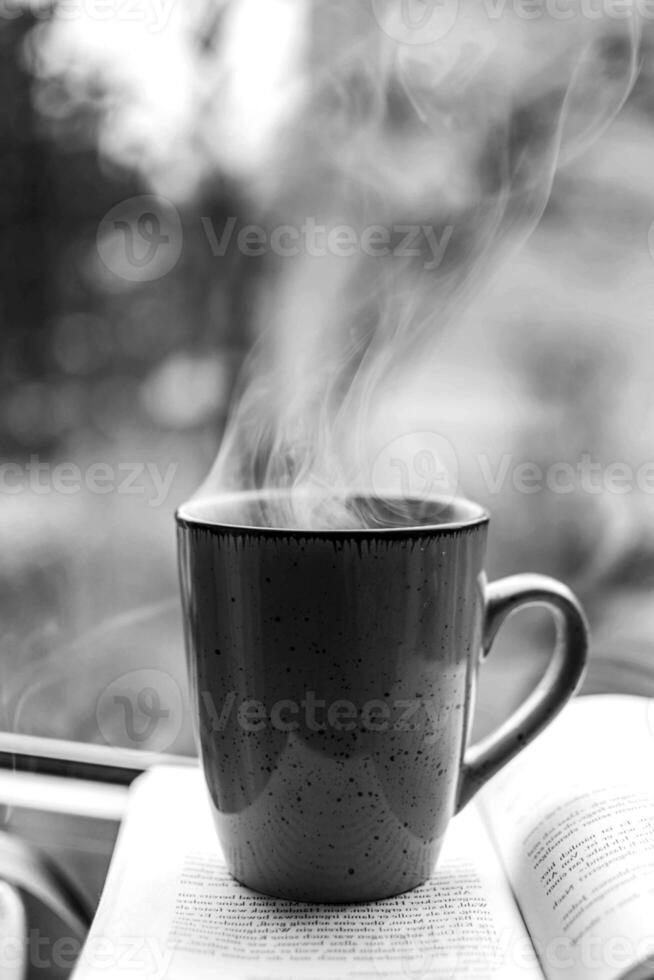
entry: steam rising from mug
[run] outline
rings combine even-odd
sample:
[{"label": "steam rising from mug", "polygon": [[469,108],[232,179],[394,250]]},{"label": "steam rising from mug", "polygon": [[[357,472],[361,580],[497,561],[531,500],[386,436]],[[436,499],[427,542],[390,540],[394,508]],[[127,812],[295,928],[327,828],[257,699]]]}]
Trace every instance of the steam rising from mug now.
[{"label": "steam rising from mug", "polygon": [[[370,489],[372,462],[392,429],[397,393],[410,399],[412,370],[433,353],[437,336],[456,322],[462,306],[505,252],[534,228],[547,202],[557,164],[577,155],[615,115],[630,90],[636,70],[638,20],[607,0],[596,17],[574,0],[551,9],[496,3],[428,3],[421,0],[266,0],[264,16],[259,0],[241,0],[226,7],[221,38],[224,89],[217,122],[223,138],[219,164],[241,180],[256,218],[276,242],[254,301],[260,336],[247,365],[215,466],[196,496],[204,498],[228,491],[272,490],[269,519],[278,526],[317,528],[375,523],[375,513],[358,513],[351,492]],[[383,520],[388,523],[389,503],[402,524],[402,503],[389,485]]]}]

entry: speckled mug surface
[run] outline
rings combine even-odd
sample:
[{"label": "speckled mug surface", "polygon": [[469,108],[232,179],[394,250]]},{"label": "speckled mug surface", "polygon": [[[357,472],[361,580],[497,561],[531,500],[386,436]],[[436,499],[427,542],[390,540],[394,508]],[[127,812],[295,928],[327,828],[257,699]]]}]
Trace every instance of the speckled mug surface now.
[{"label": "speckled mug surface", "polygon": [[[548,723],[577,688],[585,665],[587,634],[583,613],[566,586],[537,575],[518,576],[487,586],[483,570],[489,517],[473,502],[402,501],[402,510],[420,517],[401,526],[312,531],[265,527],[265,508],[256,496],[240,495],[184,505],[177,515],[180,571],[188,663],[198,743],[219,837],[231,873],[243,884],[269,895],[312,902],[353,902],[387,898],[422,884],[433,871],[449,820],[478,788]],[[545,680],[517,714],[482,744],[468,748],[476,670],[503,619],[520,605],[548,604],[559,621],[559,641]]]}]

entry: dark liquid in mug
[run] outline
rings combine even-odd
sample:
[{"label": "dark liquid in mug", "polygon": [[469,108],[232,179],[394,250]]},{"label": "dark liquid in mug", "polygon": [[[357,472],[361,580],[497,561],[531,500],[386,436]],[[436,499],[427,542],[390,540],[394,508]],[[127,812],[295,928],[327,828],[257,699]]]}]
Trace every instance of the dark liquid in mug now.
[{"label": "dark liquid in mug", "polygon": [[[482,602],[478,579],[482,568],[486,529],[474,504],[396,499],[389,504],[369,497],[352,498],[348,512],[367,523],[358,531],[264,530],[279,512],[262,497],[195,504],[181,515],[180,550],[190,672],[198,720],[198,734],[218,830],[232,874],[262,892],[308,901],[359,901],[399,893],[424,881],[432,871],[454,805],[467,725],[472,670],[481,642]],[[412,532],[386,533],[400,527],[416,528]]]},{"label": "dark liquid in mug", "polygon": [[184,515],[208,523],[237,527],[304,531],[355,530],[385,530],[467,523],[478,519],[482,510],[474,504],[464,500],[444,500],[437,497],[417,497],[357,495],[343,498],[275,493],[261,494],[249,493],[202,499],[191,503],[184,508]]}]

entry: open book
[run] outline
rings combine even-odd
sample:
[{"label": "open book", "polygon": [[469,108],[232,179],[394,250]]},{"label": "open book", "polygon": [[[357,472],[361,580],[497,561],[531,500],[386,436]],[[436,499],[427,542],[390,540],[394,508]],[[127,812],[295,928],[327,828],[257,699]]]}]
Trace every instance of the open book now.
[{"label": "open book", "polygon": [[654,702],[636,697],[607,695],[578,699],[451,823],[436,873],[428,883],[406,895],[373,904],[348,906],[296,904],[257,895],[232,880],[222,861],[199,769],[160,768],[140,778],[135,785],[96,918],[76,970],[76,980],[134,976],[156,980],[290,980],[454,980],[543,980],[609,980],[654,978]]}]

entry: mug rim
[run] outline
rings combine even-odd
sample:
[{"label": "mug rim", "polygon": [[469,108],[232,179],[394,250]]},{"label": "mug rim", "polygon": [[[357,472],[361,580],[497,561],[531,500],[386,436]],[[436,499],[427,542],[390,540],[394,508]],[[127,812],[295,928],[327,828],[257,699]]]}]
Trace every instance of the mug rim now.
[{"label": "mug rim", "polygon": [[[415,525],[411,524],[389,527],[363,528],[323,528],[281,527],[256,524],[242,524],[212,519],[188,512],[193,503],[200,504],[218,500],[253,500],[263,495],[260,490],[218,494],[195,501],[192,499],[179,506],[175,512],[175,520],[180,528],[193,528],[235,535],[250,535],[278,537],[307,537],[329,539],[406,537],[433,536],[477,529],[489,524],[490,514],[483,506],[462,496],[456,496],[453,500],[467,509],[468,513],[457,520]],[[436,496],[421,497],[414,495],[411,499],[444,503],[443,498]],[[265,496],[275,496],[268,491]],[[356,495],[357,491],[353,490],[351,495]]]}]

